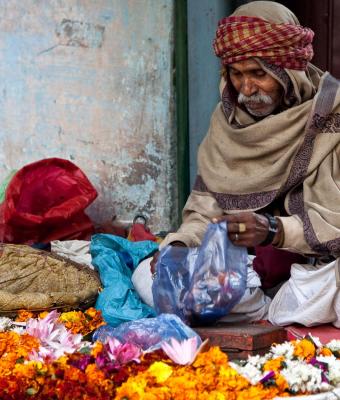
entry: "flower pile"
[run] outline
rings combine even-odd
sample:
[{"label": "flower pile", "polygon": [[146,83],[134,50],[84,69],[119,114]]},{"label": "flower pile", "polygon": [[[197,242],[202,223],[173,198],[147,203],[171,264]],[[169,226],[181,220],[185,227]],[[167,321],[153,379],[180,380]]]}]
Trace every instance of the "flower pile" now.
[{"label": "flower pile", "polygon": [[[131,343],[122,343],[114,338],[110,338],[104,343],[87,341],[80,332],[88,332],[94,325],[99,326],[103,323],[97,311],[91,308],[82,314],[77,312],[59,314],[55,311],[36,318],[25,319],[25,326],[14,324],[7,318],[0,318],[0,398],[6,400],[21,399],[107,400],[111,399],[126,400],[207,399],[225,400],[258,400],[331,391],[340,385],[340,341],[334,339],[324,347],[318,339],[311,336],[298,340],[273,345],[265,356],[252,356],[246,360],[232,361],[216,346],[204,351],[205,344],[200,345],[195,337],[182,342],[173,339],[163,344],[161,349],[148,353]],[[92,324],[86,325],[87,314]]]}]

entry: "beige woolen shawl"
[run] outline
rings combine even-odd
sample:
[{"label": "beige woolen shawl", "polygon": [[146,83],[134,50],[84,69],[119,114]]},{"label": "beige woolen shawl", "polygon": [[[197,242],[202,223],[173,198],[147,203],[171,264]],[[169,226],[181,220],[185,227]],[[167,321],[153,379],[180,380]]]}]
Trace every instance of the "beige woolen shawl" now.
[{"label": "beige woolen shawl", "polygon": [[[284,104],[286,109],[275,115],[271,115],[256,122],[252,116],[232,102],[229,93],[228,83],[221,81],[222,100],[217,106],[212,116],[209,131],[199,149],[198,158],[198,175],[195,186],[183,211],[183,223],[177,233],[168,235],[162,246],[177,239],[191,246],[199,245],[210,218],[227,213],[261,209],[276,199],[283,196],[288,217],[280,217],[284,228],[285,240],[282,247],[292,251],[307,254],[340,255],[340,93],[339,82],[327,73],[323,74],[310,63],[306,72],[285,69],[282,76],[278,68],[269,65],[262,60],[258,60],[264,69],[282,84],[285,90]],[[278,3],[263,1],[257,1],[239,7],[233,15],[256,16],[277,23],[298,23],[296,17],[286,8]]]}]

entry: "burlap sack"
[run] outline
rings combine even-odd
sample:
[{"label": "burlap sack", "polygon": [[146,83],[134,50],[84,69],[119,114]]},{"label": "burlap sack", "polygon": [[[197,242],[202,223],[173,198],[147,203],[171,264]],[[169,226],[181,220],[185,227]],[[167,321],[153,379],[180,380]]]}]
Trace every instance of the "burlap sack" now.
[{"label": "burlap sack", "polygon": [[28,246],[22,245],[0,244],[0,314],[7,314],[21,309],[34,310],[46,310],[56,308],[85,308],[93,304],[100,288],[100,280],[96,272],[85,266],[48,252],[34,249]]}]

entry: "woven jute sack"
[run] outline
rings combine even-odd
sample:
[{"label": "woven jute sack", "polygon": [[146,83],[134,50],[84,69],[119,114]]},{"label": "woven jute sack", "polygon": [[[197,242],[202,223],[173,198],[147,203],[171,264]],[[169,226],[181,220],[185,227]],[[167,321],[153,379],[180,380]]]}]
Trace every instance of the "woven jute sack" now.
[{"label": "woven jute sack", "polygon": [[76,263],[70,260],[49,252],[35,249],[24,245],[0,244],[0,314],[10,314],[22,309],[36,311],[54,309],[68,309],[85,308],[94,304],[101,285],[98,274],[87,266]]}]

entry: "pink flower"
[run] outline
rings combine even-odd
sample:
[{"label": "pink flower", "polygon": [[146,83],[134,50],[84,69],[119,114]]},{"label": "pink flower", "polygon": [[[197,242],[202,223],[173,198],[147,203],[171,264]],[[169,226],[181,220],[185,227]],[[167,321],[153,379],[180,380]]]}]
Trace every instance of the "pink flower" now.
[{"label": "pink flower", "polygon": [[26,332],[40,340],[40,347],[38,353],[32,353],[30,358],[35,360],[46,359],[57,359],[65,353],[72,353],[77,350],[78,350],[81,344],[82,335],[78,334],[73,334],[66,329],[64,325],[57,322],[59,315],[56,311],[52,311],[43,319],[30,319],[27,323],[26,328]]},{"label": "pink flower", "polygon": [[162,349],[167,355],[171,360],[177,364],[184,365],[188,365],[193,363],[196,358],[198,353],[202,350],[205,345],[207,344],[208,340],[205,341],[198,347],[197,337],[196,336],[178,343],[177,339],[171,338],[171,343],[163,342],[162,345]]},{"label": "pink flower", "polygon": [[125,364],[131,361],[140,362],[140,357],[142,353],[140,348],[135,345],[131,343],[125,343],[123,344],[115,338],[109,338],[107,341],[107,352],[110,359],[112,361],[116,364],[121,365]]}]

